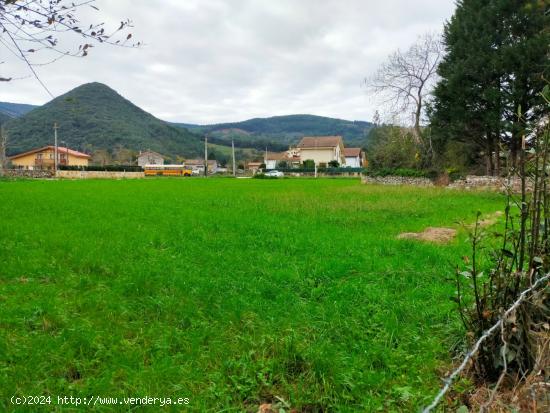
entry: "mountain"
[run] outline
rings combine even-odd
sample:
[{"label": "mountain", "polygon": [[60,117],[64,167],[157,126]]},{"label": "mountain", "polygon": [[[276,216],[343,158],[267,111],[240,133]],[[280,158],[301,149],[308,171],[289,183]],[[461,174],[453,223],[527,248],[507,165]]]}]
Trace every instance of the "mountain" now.
[{"label": "mountain", "polygon": [[58,127],[59,141],[65,141],[69,147],[89,152],[99,149],[115,150],[119,147],[136,151],[151,149],[172,158],[176,156],[194,157],[199,155],[203,148],[200,136],[192,133],[185,129],[176,127],[156,118],[135,105],[104,84],[90,83],[78,87],[63,95],[56,98],[45,105],[37,108],[18,118],[10,120],[5,124],[9,138],[8,153],[12,154],[53,143],[53,124],[57,121]]},{"label": "mountain", "polygon": [[364,121],[352,121],[305,114],[303,115],[296,115],[278,116],[266,118],[256,118],[240,122],[207,125],[175,124],[190,130],[211,135],[211,142],[227,145],[234,139],[237,146],[255,147],[259,149],[272,146],[276,146],[275,150],[286,147],[290,144],[295,144],[304,136],[340,135],[344,137],[344,141],[347,146],[365,146],[368,133],[374,125]]},{"label": "mountain", "polygon": [[0,116],[4,115],[10,118],[16,118],[24,115],[39,106],[23,104],[4,102],[0,102]]},{"label": "mountain", "polygon": [[4,113],[0,112],[0,125],[1,125],[8,121],[12,119],[13,118]]}]

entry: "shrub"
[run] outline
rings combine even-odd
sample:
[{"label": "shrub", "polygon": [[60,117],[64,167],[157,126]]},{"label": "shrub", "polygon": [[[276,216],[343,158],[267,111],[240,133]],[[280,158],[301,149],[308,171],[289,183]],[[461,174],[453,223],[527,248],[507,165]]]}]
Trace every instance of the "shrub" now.
[{"label": "shrub", "polygon": [[59,168],[61,170],[84,171],[100,171],[123,172],[140,172],[143,170],[140,166],[132,165],[108,165],[100,166],[96,165],[86,166],[64,165],[60,165]]},{"label": "shrub", "polygon": [[376,177],[395,176],[410,177],[414,177],[434,179],[438,176],[438,172],[433,170],[429,171],[406,168],[381,168],[374,170],[366,170],[366,175]]}]

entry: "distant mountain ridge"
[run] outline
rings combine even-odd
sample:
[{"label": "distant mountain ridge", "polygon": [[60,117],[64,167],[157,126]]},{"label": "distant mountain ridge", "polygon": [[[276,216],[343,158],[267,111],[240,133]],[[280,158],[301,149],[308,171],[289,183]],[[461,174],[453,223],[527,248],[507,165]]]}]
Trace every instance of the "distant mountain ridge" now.
[{"label": "distant mountain ridge", "polygon": [[5,115],[10,118],[16,118],[26,114],[27,113],[38,107],[38,106],[34,105],[24,104],[5,102],[0,102],[0,115]]},{"label": "distant mountain ridge", "polygon": [[112,150],[120,147],[135,151],[151,149],[169,157],[184,156],[198,156],[202,150],[201,137],[186,130],[169,124],[144,111],[104,84],[98,83],[89,83],[78,87],[40,107],[36,108],[22,116],[4,123],[9,135],[8,153],[12,154],[25,151],[35,147],[53,143],[53,124],[57,121],[59,128],[59,141],[65,141],[68,147],[87,152],[102,149]]},{"label": "distant mountain ridge", "polygon": [[239,143],[256,147],[259,143],[263,145],[271,143],[278,146],[286,146],[297,143],[302,136],[316,136],[339,135],[344,136],[344,141],[347,146],[365,146],[368,134],[374,125],[365,121],[354,121],[304,114],[260,118],[254,118],[240,122],[224,123],[208,125],[176,124],[178,126],[187,128],[192,131],[211,134],[214,142],[229,145],[232,139]]}]

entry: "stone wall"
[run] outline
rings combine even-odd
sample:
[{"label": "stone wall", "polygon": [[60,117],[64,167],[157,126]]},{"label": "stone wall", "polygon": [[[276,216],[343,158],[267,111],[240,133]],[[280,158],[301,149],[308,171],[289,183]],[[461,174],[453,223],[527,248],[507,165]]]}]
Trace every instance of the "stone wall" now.
[{"label": "stone wall", "polygon": [[[521,190],[521,180],[518,178],[506,178],[490,176],[478,176],[470,175],[462,179],[453,182],[448,185],[439,185],[452,189],[506,192],[509,187],[513,192],[518,194]],[[362,183],[367,184],[396,185],[429,186],[435,186],[434,182],[427,178],[403,177],[397,176],[375,177],[366,176],[362,178]],[[528,191],[532,190],[529,181],[527,184]]]},{"label": "stone wall", "polygon": [[[513,192],[517,193],[521,191],[521,181],[518,177],[508,178],[489,176],[476,176],[470,175],[465,178],[451,183],[448,187],[452,189],[475,190],[497,191],[502,192],[506,192],[509,187]],[[531,187],[529,180],[527,183],[527,189],[530,191]]]},{"label": "stone wall", "polygon": [[430,186],[434,186],[433,181],[428,178],[418,177],[389,176],[380,177],[364,176],[362,179],[362,183],[367,184],[395,185],[404,185],[421,186],[425,187]]},{"label": "stone wall", "polygon": [[50,170],[35,170],[13,169],[4,169],[2,174],[6,177],[13,178],[43,178],[41,179],[50,178],[54,178],[54,172]]},{"label": "stone wall", "polygon": [[116,172],[112,171],[82,171],[64,170],[60,170],[56,173],[58,178],[67,179],[140,179],[145,177],[144,172],[124,172],[120,171]]}]

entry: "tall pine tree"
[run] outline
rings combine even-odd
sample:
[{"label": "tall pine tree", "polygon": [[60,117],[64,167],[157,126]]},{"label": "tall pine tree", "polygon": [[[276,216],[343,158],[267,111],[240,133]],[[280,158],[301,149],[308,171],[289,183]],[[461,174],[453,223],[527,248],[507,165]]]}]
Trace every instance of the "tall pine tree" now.
[{"label": "tall pine tree", "polygon": [[434,138],[439,143],[438,148],[443,153],[448,142],[460,142],[463,150],[471,152],[468,158],[475,162],[484,157],[487,174],[499,173],[500,146],[503,142],[509,146],[513,165],[525,130],[516,115],[518,106],[528,117],[537,116],[537,112],[542,106],[538,94],[543,88],[543,73],[548,70],[550,37],[549,29],[548,0],[517,1],[513,0],[460,0],[454,15],[445,27],[444,36],[446,55],[439,67],[440,81],[434,92],[434,99],[430,116]]}]

